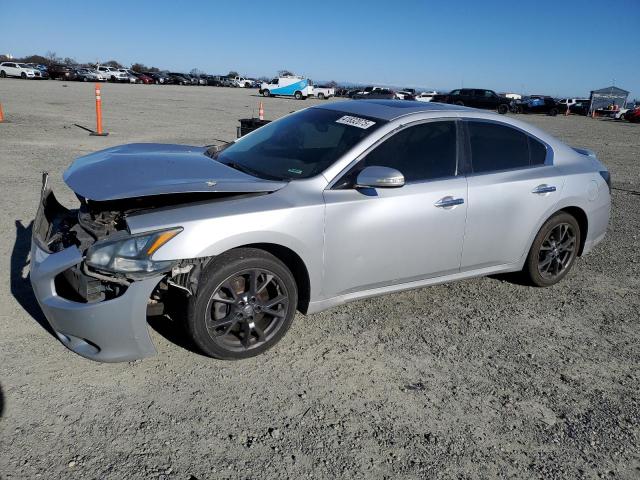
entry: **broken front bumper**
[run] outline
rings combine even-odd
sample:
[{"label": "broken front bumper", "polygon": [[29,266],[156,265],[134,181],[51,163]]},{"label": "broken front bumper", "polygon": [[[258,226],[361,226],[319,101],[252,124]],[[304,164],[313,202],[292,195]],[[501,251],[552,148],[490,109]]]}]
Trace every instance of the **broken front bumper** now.
[{"label": "broken front bumper", "polygon": [[45,178],[41,200],[34,226],[31,250],[30,279],[37,300],[43,312],[54,331],[65,346],[82,356],[96,361],[109,362],[129,361],[153,355],[156,351],[149,334],[146,318],[148,298],[163,276],[158,276],[131,283],[121,295],[112,299],[89,303],[79,302],[61,296],[56,290],[56,276],[68,269],[82,262],[83,256],[79,249],[73,246],[54,253],[47,250],[46,239],[50,224],[45,211],[50,210],[47,206],[47,201],[57,204],[46,184]]}]

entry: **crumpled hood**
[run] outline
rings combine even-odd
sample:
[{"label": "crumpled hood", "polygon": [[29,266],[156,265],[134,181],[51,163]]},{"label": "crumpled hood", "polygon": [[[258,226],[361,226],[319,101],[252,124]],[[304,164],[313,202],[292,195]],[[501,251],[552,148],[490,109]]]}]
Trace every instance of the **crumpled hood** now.
[{"label": "crumpled hood", "polygon": [[78,158],[64,173],[63,178],[67,185],[80,196],[95,201],[102,201],[156,195],[193,192],[234,193],[272,192],[283,187],[287,183],[259,179],[218,162],[205,155],[206,147],[165,144],[129,144],[110,148]]}]

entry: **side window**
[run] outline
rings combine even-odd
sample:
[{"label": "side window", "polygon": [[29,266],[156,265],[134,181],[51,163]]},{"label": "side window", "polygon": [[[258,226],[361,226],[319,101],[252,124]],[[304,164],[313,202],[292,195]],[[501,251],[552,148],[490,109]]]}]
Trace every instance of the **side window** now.
[{"label": "side window", "polygon": [[461,91],[460,93],[460,90],[455,90],[451,92],[450,95],[460,95]]},{"label": "side window", "polygon": [[546,157],[546,148],[543,144],[520,131],[509,126],[486,122],[469,121],[468,124],[469,139],[471,151],[473,173],[481,173],[527,167],[531,165],[543,165]]},{"label": "side window", "polygon": [[529,146],[530,162],[531,165],[543,165],[545,162],[547,154],[547,150],[546,146],[537,140],[531,137],[528,137]]},{"label": "side window", "polygon": [[437,121],[424,123],[404,129],[386,140],[373,150],[336,184],[336,188],[352,188],[359,172],[368,166],[384,166],[397,169],[404,175],[406,182],[415,182],[455,176],[457,163],[457,134],[455,121]]}]

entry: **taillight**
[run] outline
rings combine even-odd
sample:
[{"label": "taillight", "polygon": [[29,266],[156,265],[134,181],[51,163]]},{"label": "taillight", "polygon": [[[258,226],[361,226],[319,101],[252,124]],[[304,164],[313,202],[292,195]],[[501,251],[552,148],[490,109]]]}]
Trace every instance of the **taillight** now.
[{"label": "taillight", "polygon": [[608,186],[609,190],[610,195],[611,193],[611,180],[610,173],[607,171],[600,171],[599,173],[605,181]]}]

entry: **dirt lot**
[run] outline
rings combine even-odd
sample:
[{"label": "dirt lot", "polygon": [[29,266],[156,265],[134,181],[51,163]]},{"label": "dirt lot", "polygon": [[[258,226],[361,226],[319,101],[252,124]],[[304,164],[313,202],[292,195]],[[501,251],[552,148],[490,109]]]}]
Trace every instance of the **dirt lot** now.
[{"label": "dirt lot", "polygon": [[[196,144],[234,138],[238,118],[255,114],[259,100],[254,91],[204,87],[105,85],[103,89],[106,138],[90,137],[73,123],[94,126],[92,84],[1,80],[0,99],[8,121],[0,125],[0,263],[0,381],[5,406],[0,419],[0,475],[3,479],[46,478],[149,478],[186,479],[243,478],[640,478],[640,439],[640,279],[640,195],[618,190],[613,193],[613,214],[608,237],[592,254],[580,260],[565,282],[551,289],[536,289],[512,283],[503,278],[485,278],[362,301],[308,317],[299,315],[286,338],[269,353],[248,361],[227,363],[200,356],[170,322],[155,322],[151,333],[160,354],[148,360],[121,364],[99,364],[84,359],[65,349],[47,330],[26,278],[30,228],[39,194],[40,171],[51,171],[54,190],[69,204],[74,199],[61,180],[62,171],[80,154],[122,143],[155,141]],[[640,125],[574,117],[526,117],[570,144],[594,149],[611,170],[615,187],[640,191]],[[273,118],[314,103],[282,99],[266,99],[266,118]]]}]

